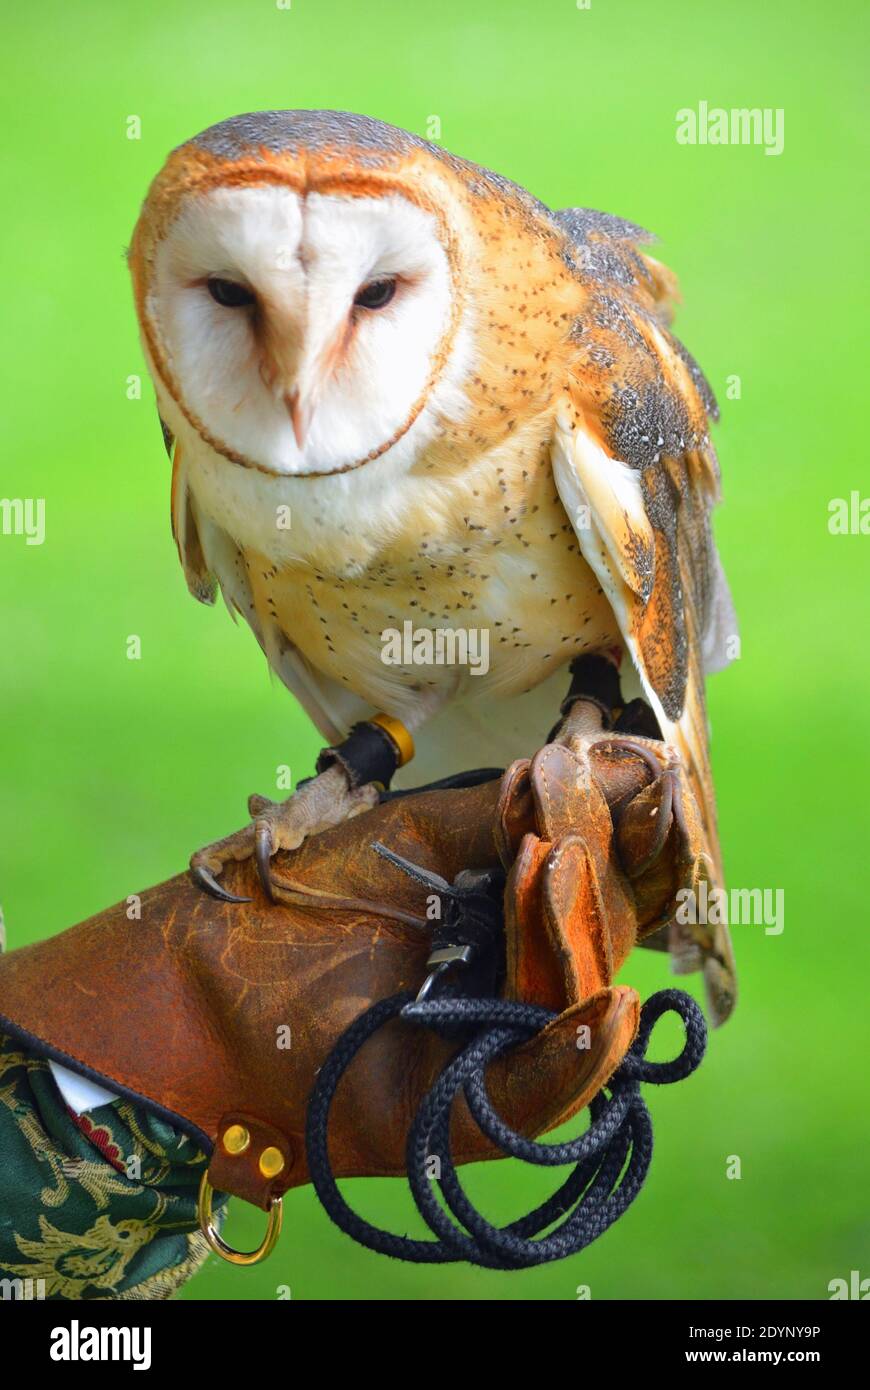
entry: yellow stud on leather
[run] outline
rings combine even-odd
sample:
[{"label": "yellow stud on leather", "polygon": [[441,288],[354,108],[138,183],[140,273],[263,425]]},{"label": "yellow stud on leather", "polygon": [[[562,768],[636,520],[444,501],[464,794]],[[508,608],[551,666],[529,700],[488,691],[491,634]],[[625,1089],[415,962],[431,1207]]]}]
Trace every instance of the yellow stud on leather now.
[{"label": "yellow stud on leather", "polygon": [[234,1156],[244,1153],[250,1145],[251,1139],[250,1133],[244,1125],[236,1123],[229,1126],[222,1137],[222,1146],[227,1153]]},{"label": "yellow stud on leather", "polygon": [[405,727],[400,720],[386,714],[380,713],[371,717],[369,722],[377,725],[385,731],[395,746],[399,756],[399,767],[404,766],[413,759],[415,752],[415,745],[411,734]]},{"label": "yellow stud on leather", "polygon": [[259,1171],[266,1178],[271,1179],[278,1176],[285,1168],[285,1159],[278,1147],[270,1146],[263,1151],[259,1160]]}]

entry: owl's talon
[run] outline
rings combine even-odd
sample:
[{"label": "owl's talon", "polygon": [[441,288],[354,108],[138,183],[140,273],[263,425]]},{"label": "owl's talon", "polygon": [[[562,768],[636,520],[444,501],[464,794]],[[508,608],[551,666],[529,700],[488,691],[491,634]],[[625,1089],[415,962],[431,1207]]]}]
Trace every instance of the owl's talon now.
[{"label": "owl's talon", "polygon": [[190,860],[190,871],[193,881],[204,891],[220,901],[237,904],[253,901],[249,896],[242,896],[232,892],[221,884],[218,877],[229,864],[242,862],[251,856],[254,847],[252,827],[248,826],[194,853]]},{"label": "owl's talon", "polygon": [[271,826],[266,820],[258,821],[255,828],[255,855],[260,881],[267,896],[271,901],[275,901],[271,875],[271,859],[275,849]]},{"label": "owl's talon", "polygon": [[191,864],[191,876],[198,885],[211,896],[222,901],[239,904],[253,901],[248,897],[237,895],[223,888],[208,868],[200,864],[195,865]]}]

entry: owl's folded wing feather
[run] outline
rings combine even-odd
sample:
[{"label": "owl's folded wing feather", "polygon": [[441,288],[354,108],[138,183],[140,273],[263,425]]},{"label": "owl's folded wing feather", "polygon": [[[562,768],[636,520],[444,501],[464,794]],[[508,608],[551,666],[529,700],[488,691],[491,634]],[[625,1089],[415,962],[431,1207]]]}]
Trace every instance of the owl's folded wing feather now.
[{"label": "owl's folded wing feather", "polygon": [[196,517],[186,477],[182,451],[176,443],[173,451],[173,436],[161,419],[167,452],[172,458],[171,511],[172,533],[189,590],[198,601],[207,604],[214,604],[217,590],[216,579],[209,569],[204,555]]},{"label": "owl's folded wing feather", "polygon": [[[709,515],[720,494],[718,466],[708,432],[708,415],[716,418],[715,401],[695,362],[665,327],[676,285],[669,274],[632,249],[621,284],[611,262],[608,282],[592,282],[587,311],[571,330],[574,350],[553,441],[553,468],[560,497],[576,531],[580,547],[610,601],[647,698],[656,713],[665,739],[679,749],[700,808],[713,881],[722,880],[704,693],[704,675],[727,664],[738,628],[712,535]],[[719,1016],[724,1016],[733,984],[733,961],[726,928],[716,928],[704,973],[718,976]],[[607,235],[607,255],[630,255],[613,231]],[[646,263],[649,275],[635,269]]]}]

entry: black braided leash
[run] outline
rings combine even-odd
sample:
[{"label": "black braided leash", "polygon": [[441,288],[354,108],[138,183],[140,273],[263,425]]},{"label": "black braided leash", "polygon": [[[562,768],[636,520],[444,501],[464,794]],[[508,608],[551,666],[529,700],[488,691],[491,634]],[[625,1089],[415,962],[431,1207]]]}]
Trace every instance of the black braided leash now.
[{"label": "black braided leash", "polygon": [[[590,1102],[591,1124],[581,1137],[564,1143],[540,1144],[512,1130],[494,1111],[486,1090],[485,1069],[492,1060],[533,1037],[558,1015],[544,1008],[506,1000],[453,997],[420,998],[405,990],[370,1007],[342,1034],[319,1073],[307,1110],[306,1145],[312,1183],[328,1215],[347,1235],[375,1252],[417,1263],[466,1262],[498,1270],[526,1268],[579,1253],[613,1224],[637,1196],[649,1171],[653,1145],[651,1118],[640,1092],[640,1083],[670,1084],[689,1076],[701,1062],[706,1046],[706,1025],[697,1003],[683,991],[668,988],[655,994],[643,1005],[637,1038],[609,1082]],[[331,1106],[340,1080],[365,1042],[388,1021],[397,1017],[420,1027],[476,1029],[471,1039],[448,1064],[417,1110],[407,1141],[406,1160],[408,1179],[417,1207],[437,1239],[419,1240],[392,1234],[365,1221],[346,1202],[337,1185],[328,1154],[328,1125]],[[575,1164],[569,1176],[546,1202],[504,1228],[491,1225],[473,1205],[461,1187],[450,1149],[450,1109],[461,1091],[480,1129],[506,1154],[543,1167]],[[669,1010],[681,1016],[686,1032],[685,1046],[677,1058],[664,1064],[647,1061],[646,1053],[655,1023]],[[439,1188],[452,1218],[437,1199],[428,1170],[434,1155],[440,1160]]]}]

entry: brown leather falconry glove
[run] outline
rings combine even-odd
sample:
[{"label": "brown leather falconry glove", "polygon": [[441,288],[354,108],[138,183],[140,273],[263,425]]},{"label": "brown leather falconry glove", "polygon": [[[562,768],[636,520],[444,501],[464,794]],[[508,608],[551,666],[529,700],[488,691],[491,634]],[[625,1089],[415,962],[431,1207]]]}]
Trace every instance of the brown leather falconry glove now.
[{"label": "brown leather falconry glove", "polygon": [[[486,1083],[493,1103],[508,1125],[528,1136],[543,1134],[585,1106],[619,1067],[639,1027],[639,999],[634,990],[611,982],[639,936],[659,929],[687,872],[685,837],[655,787],[656,768],[647,753],[610,745],[606,737],[577,749],[552,743],[496,780],[465,788],[396,795],[370,811],[311,839],[275,863],[280,903],[267,902],[249,862],[230,868],[227,887],[252,899],[244,905],[218,903],[182,875],[141,894],[141,918],[130,922],[124,902],[51,939],[0,958],[0,1026],[30,1047],[169,1118],[211,1153],[208,1183],[268,1210],[285,1190],[310,1181],[304,1140],[306,1107],[316,1077],[340,1035],[370,1005],[403,990],[418,991],[429,972],[433,935],[437,946],[444,905],[433,886],[404,871],[402,860],[451,884],[472,883],[495,905],[495,928],[470,966],[453,965],[449,976],[460,989],[466,967],[481,992],[544,1006],[558,1014],[536,1037],[490,1066]],[[391,1175],[406,1172],[405,1143],[414,1111],[458,1047],[456,1039],[396,1019],[368,1041],[339,1084],[328,1150],[336,1175]],[[452,1112],[453,1158],[462,1163],[497,1155],[460,1098]],[[661,807],[661,820],[650,830],[650,805]]]}]

